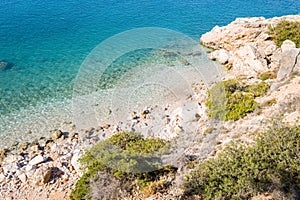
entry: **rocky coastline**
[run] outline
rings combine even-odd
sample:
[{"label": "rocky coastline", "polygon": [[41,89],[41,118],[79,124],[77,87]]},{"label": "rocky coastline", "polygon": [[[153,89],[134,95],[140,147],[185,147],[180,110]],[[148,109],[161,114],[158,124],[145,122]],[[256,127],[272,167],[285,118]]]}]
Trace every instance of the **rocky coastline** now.
[{"label": "rocky coastline", "polygon": [[[244,82],[253,83],[260,81],[260,75],[266,72],[272,72],[276,77],[265,81],[271,86],[267,95],[256,99],[260,105],[265,105],[272,100],[274,100],[271,106],[261,106],[259,112],[249,114],[245,117],[236,121],[227,121],[222,124],[222,133],[215,131],[210,131],[210,135],[201,143],[197,143],[185,150],[187,156],[201,157],[199,150],[204,149],[208,146],[212,148],[204,157],[212,157],[231,141],[238,140],[251,141],[250,136],[272,124],[272,119],[276,116],[282,116],[282,122],[289,124],[299,124],[300,108],[300,50],[293,41],[287,40],[279,47],[270,38],[268,26],[274,26],[282,20],[300,22],[300,15],[290,15],[268,19],[260,17],[250,18],[239,18],[225,27],[216,26],[209,32],[203,35],[200,40],[201,44],[213,50],[207,54],[210,59],[215,60],[224,65],[228,73],[223,79],[242,78]],[[65,132],[61,130],[54,130],[50,133],[48,138],[41,138],[35,141],[19,143],[0,151],[0,199],[68,199],[72,189],[83,172],[78,161],[81,155],[94,144],[124,129],[118,124],[102,124],[104,125],[77,132]],[[161,116],[168,132],[175,137],[182,133],[183,116],[177,111],[184,105],[195,102],[199,106],[197,112],[192,114],[190,121],[194,121],[198,127],[199,133],[204,135],[212,127],[216,125],[208,118],[205,104],[208,86],[202,83],[196,83],[191,86],[194,93],[186,97],[185,101],[178,105],[165,105],[165,115]],[[133,111],[129,114],[128,127],[138,129],[143,126],[151,124],[151,116],[155,114],[155,108],[146,108],[141,111]],[[155,194],[147,199],[176,199],[180,196],[182,191],[177,186],[178,179],[174,178],[172,188],[163,194]],[[177,176],[181,179],[187,171],[183,170]],[[188,162],[183,161],[181,167]],[[255,199],[263,199],[262,196]]]}]

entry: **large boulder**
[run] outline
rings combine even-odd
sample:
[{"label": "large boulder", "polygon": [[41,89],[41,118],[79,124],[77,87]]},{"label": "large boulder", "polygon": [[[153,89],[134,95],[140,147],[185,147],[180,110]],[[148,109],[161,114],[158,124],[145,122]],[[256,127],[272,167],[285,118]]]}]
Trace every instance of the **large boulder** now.
[{"label": "large boulder", "polygon": [[228,62],[230,55],[229,57],[229,52],[223,49],[221,49],[219,50],[213,51],[213,52],[209,54],[209,58],[213,60],[215,59],[219,61],[222,64],[226,64]]},{"label": "large boulder", "polygon": [[239,48],[235,53],[235,55],[233,59],[233,69],[234,73],[238,75],[255,76],[259,73],[263,72],[267,70],[267,62],[257,50],[256,48],[250,45],[246,45]]},{"label": "large boulder", "polygon": [[286,49],[286,50],[282,52],[282,56],[280,64],[280,67],[277,76],[278,80],[282,80],[288,77],[294,71],[299,70],[300,66],[299,62],[300,58],[300,49],[294,48],[290,48],[292,49]]},{"label": "large boulder", "polygon": [[282,52],[292,49],[296,48],[296,46],[294,42],[290,40],[286,40],[282,43],[281,48]]}]

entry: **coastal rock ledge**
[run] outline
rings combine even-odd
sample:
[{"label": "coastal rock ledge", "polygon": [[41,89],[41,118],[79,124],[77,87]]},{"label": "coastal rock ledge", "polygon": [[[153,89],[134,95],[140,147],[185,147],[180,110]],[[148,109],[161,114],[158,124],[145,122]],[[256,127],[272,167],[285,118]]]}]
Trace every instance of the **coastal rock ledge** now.
[{"label": "coastal rock ledge", "polygon": [[262,17],[244,18],[237,18],[236,20],[224,27],[215,26],[211,31],[206,33],[201,37],[200,42],[205,46],[213,49],[214,51],[209,54],[210,59],[219,61],[221,64],[225,65],[227,69],[231,69],[232,73],[236,76],[256,77],[258,75],[266,71],[271,71],[278,72],[278,79],[284,79],[294,70],[298,70],[297,63],[294,61],[300,60],[299,54],[300,50],[296,48],[295,44],[291,41],[285,41],[281,47],[277,47],[274,41],[272,41],[269,32],[269,27],[275,27],[281,20],[290,21],[295,21],[300,22],[300,15],[289,15],[287,16],[270,18],[269,20]]}]

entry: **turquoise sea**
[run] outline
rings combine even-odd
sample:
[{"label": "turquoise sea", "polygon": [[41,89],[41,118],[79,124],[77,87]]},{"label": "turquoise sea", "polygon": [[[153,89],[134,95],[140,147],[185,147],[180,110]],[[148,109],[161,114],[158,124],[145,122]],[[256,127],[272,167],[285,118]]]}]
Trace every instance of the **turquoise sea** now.
[{"label": "turquoise sea", "polygon": [[[230,1],[220,0],[115,0],[92,0],[88,1],[80,0],[54,0],[50,1],[38,0],[0,0],[0,60],[9,63],[9,68],[0,71],[0,127],[1,133],[12,130],[16,130],[20,128],[18,123],[14,124],[14,120],[19,120],[18,115],[22,112],[22,118],[26,118],[26,111],[40,105],[72,98],[74,80],[82,63],[87,55],[101,42],[114,35],[134,28],[151,27],[162,27],[183,33],[197,41],[201,35],[217,25],[221,26],[229,23],[238,17],[260,16],[269,17],[280,16],[290,14],[298,14],[300,10],[300,0],[234,0]],[[135,58],[140,59],[141,52],[135,53]],[[113,76],[109,80],[113,82]],[[129,62],[132,57],[128,56]],[[142,54],[148,56],[147,52]]]}]

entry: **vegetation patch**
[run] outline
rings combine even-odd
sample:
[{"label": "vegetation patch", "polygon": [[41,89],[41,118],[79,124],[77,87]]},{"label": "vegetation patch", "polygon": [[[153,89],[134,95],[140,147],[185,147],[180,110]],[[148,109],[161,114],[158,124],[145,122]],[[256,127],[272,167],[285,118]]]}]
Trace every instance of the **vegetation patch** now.
[{"label": "vegetation patch", "polygon": [[[172,174],[176,169],[169,166],[161,166],[160,154],[161,155],[168,152],[169,143],[161,139],[144,139],[139,133],[133,132],[122,132],[114,135],[110,138],[101,142],[94,146],[81,158],[80,162],[86,167],[86,171],[77,183],[75,188],[72,192],[70,198],[75,200],[84,199],[91,199],[91,179],[93,181],[93,185],[98,185],[94,183],[97,179],[97,174],[101,173],[103,178],[103,172],[114,176],[119,182],[120,189],[130,191],[137,187],[143,188],[155,181],[159,180],[160,177],[167,174]],[[111,191],[105,191],[105,188],[99,188],[106,192],[113,192]]]},{"label": "vegetation patch", "polygon": [[261,73],[258,78],[264,81],[270,79],[276,79],[277,78],[277,74],[276,73],[271,71],[266,71],[268,72]]},{"label": "vegetation patch", "polygon": [[270,34],[273,41],[280,47],[285,40],[289,40],[293,41],[296,45],[297,48],[300,48],[300,22],[294,22],[282,20],[281,22],[280,22],[274,27],[269,26],[269,34]]},{"label": "vegetation patch", "polygon": [[269,88],[269,85],[265,82],[263,81],[258,83],[250,85],[244,87],[244,91],[250,93],[254,95],[254,97],[257,97],[262,96],[266,94]]},{"label": "vegetation patch", "polygon": [[231,80],[223,81],[218,83],[208,91],[208,100],[205,102],[209,109],[209,114],[208,112],[209,117],[210,117],[227,121],[228,120],[237,120],[243,117],[248,113],[254,111],[257,106],[257,104],[253,98],[260,96],[265,95],[268,89],[269,89],[269,85],[263,81],[252,85],[245,85],[237,80],[233,79]]},{"label": "vegetation patch", "polygon": [[268,100],[261,104],[263,105],[260,106],[264,107],[268,107],[273,105],[277,103],[277,101],[274,97],[273,99]]},{"label": "vegetation patch", "polygon": [[296,199],[295,193],[300,191],[300,160],[299,156],[300,148],[300,126],[294,126],[292,127],[275,127],[264,133],[259,134],[255,141],[254,145],[248,146],[237,144],[233,144],[229,146],[215,158],[210,159],[202,162],[192,173],[188,175],[185,185],[185,196],[200,195],[205,199],[248,199],[259,194],[268,192],[281,195],[279,199]]}]

